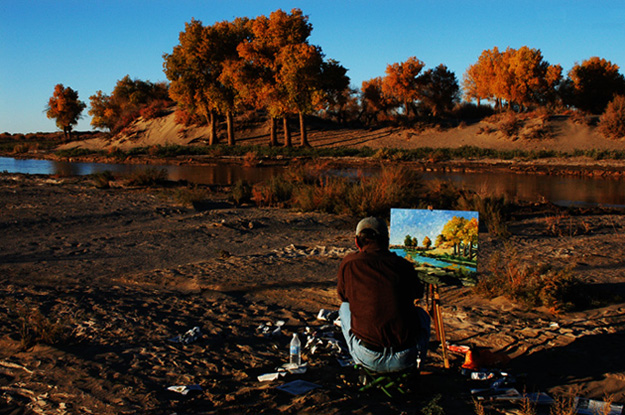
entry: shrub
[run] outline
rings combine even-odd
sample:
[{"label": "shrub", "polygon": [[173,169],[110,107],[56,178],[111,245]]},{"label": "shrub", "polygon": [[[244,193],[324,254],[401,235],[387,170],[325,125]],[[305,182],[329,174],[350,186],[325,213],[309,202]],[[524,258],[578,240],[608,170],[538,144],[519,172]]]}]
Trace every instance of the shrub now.
[{"label": "shrub", "polygon": [[488,297],[505,296],[510,299],[521,303],[529,307],[542,306],[548,307],[554,313],[570,310],[584,303],[580,280],[565,269],[557,269],[544,265],[529,264],[520,257],[511,245],[505,245],[503,250],[492,255],[488,264],[489,272],[482,275],[476,287],[476,291]]},{"label": "shrub", "polygon": [[69,324],[67,324],[59,318],[51,318],[46,316],[37,308],[28,308],[22,304],[16,307],[18,327],[21,345],[22,349],[27,349],[37,344],[55,345],[66,341],[70,336]]},{"label": "shrub", "polygon": [[13,153],[18,154],[22,154],[38,150],[39,148],[39,143],[33,142],[35,143],[22,143],[15,145],[13,149]]},{"label": "shrub", "polygon": [[171,104],[171,102],[164,100],[153,100],[146,106],[140,109],[139,113],[143,118],[147,120],[164,116],[169,112],[168,108]]},{"label": "shrub", "polygon": [[601,115],[598,127],[599,132],[605,137],[615,139],[625,137],[625,96],[618,95],[607,106],[605,112]]},{"label": "shrub", "polygon": [[303,211],[319,211],[329,213],[344,213],[347,209],[344,198],[350,183],[347,178],[327,177],[319,180],[319,183],[303,185],[296,188],[293,195],[293,206]]},{"label": "shrub", "polygon": [[152,167],[149,167],[144,169],[134,171],[127,180],[127,184],[133,186],[151,186],[160,185],[164,184],[167,180],[167,171],[164,169],[160,169]]},{"label": "shrub", "polygon": [[391,207],[405,208],[416,207],[422,197],[422,182],[420,177],[415,171],[399,167],[384,167],[378,176],[362,176],[359,181],[347,189],[346,200],[348,213],[358,216],[386,216]]},{"label": "shrub", "polygon": [[110,171],[106,170],[106,171],[95,173],[90,176],[93,183],[96,188],[101,189],[106,189],[110,188],[110,182],[115,179],[113,175]]},{"label": "shrub", "polygon": [[270,207],[268,206],[283,207],[288,206],[293,192],[293,183],[280,176],[276,176],[269,179],[267,182],[255,184],[252,189],[252,195],[251,199],[259,206]]},{"label": "shrub", "polygon": [[483,196],[477,193],[462,193],[458,198],[458,207],[463,210],[479,211],[480,217],[480,223],[484,223],[491,234],[502,238],[508,238],[510,235],[507,225],[507,220],[510,213],[511,203],[503,196]]},{"label": "shrub", "polygon": [[242,180],[238,180],[233,186],[231,190],[231,195],[232,199],[235,203],[239,205],[243,203],[251,202],[252,192],[252,187],[246,182]]},{"label": "shrub", "polygon": [[203,126],[201,125],[206,125],[206,120],[202,117],[198,115],[185,110],[180,108],[175,110],[175,117],[174,119],[176,124],[182,125],[188,127],[192,125]]},{"label": "shrub", "polygon": [[486,117],[490,116],[494,113],[494,109],[489,105],[477,105],[473,103],[463,102],[455,107],[453,111],[453,115],[457,118],[465,120],[473,120],[482,119]]},{"label": "shrub", "polygon": [[512,112],[508,112],[502,116],[497,125],[498,128],[503,134],[506,138],[518,138],[518,135],[523,123],[520,119],[516,114]]},{"label": "shrub", "polygon": [[248,167],[253,167],[257,165],[258,165],[259,161],[258,155],[256,152],[250,151],[243,156],[243,166]]},{"label": "shrub", "polygon": [[184,206],[191,206],[195,207],[208,199],[210,194],[210,190],[208,188],[195,185],[191,187],[183,187],[177,188],[174,192],[173,196],[176,201]]}]

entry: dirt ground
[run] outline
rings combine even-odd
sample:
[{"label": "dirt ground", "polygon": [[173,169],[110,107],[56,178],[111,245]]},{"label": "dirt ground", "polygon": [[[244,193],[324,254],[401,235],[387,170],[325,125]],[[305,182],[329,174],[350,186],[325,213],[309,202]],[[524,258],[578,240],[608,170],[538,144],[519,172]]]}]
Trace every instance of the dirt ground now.
[{"label": "dirt ground", "polygon": [[[354,385],[358,373],[351,367],[343,367],[337,362],[338,351],[326,341],[313,353],[309,347],[303,351],[308,367],[306,374],[289,374],[274,381],[260,382],[257,376],[272,372],[288,360],[288,344],[294,331],[305,341],[307,326],[321,342],[323,333],[340,337],[339,331],[316,317],[320,309],[336,309],[339,304],[335,293],[336,273],[341,258],[353,248],[353,231],[359,218],[267,208],[234,207],[221,192],[214,191],[210,202],[200,211],[177,204],[163,189],[95,188],[87,178],[58,178],[4,174],[0,176],[0,394],[0,414],[113,414],[298,413],[417,414],[438,395],[446,414],[474,414],[470,390],[477,386],[459,372],[465,356],[452,352],[450,369],[444,369],[440,345],[432,339],[428,361],[408,396],[391,401],[379,393],[361,394]],[[507,243],[485,232],[480,233],[480,272],[494,252],[506,252],[529,263],[546,263],[570,269],[588,284],[589,296],[601,299],[583,310],[554,316],[546,310],[527,310],[503,298],[486,300],[467,288],[447,287],[442,289],[443,317],[449,343],[503,352],[513,360],[504,368],[517,378],[518,390],[601,399],[610,394],[614,402],[625,402],[625,359],[621,350],[625,339],[624,211],[612,210],[563,210],[549,205],[535,205],[516,211],[508,226],[512,233]],[[314,383],[319,387],[296,397],[276,388],[280,385],[299,379]],[[171,341],[196,326],[202,334],[189,344]],[[185,395],[166,389],[178,385],[198,385],[202,389]],[[50,336],[49,341],[29,341],[35,331]],[[261,328],[272,330],[283,320],[279,335],[268,335]]]}]

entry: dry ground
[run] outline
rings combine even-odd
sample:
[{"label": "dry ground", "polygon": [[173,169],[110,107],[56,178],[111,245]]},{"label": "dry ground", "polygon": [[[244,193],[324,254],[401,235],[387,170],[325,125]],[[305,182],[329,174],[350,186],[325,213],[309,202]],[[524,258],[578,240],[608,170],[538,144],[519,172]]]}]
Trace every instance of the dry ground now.
[{"label": "dry ground", "polygon": [[[178,205],[161,190],[117,188],[102,190],[94,188],[86,178],[54,178],[1,174],[0,179],[0,386],[0,414],[37,413],[41,414],[90,413],[98,414],[307,413],[417,413],[438,393],[447,414],[472,414],[471,383],[458,372],[464,357],[454,354],[451,369],[443,370],[440,349],[434,341],[425,370],[408,398],[391,402],[376,394],[360,396],[350,384],[356,378],[353,369],[341,367],[330,352],[303,355],[309,363],[308,372],[265,384],[256,377],[286,362],[290,334],[324,324],[315,318],[320,308],[337,308],[335,272],[341,259],[352,247],[352,232],[359,218],[282,210],[233,206],[217,191],[205,211]],[[503,298],[486,300],[475,295],[470,288],[444,288],[443,311],[449,341],[503,352],[514,359],[506,369],[520,378],[520,387],[556,394],[567,393],[600,399],[611,393],[617,402],[625,402],[625,370],[622,348],[625,330],[624,216],[622,211],[585,210],[563,211],[552,206],[538,205],[517,211],[509,226],[513,234],[505,250],[503,241],[486,233],[480,233],[480,271],[494,253],[504,250],[530,263],[546,262],[559,267],[569,267],[588,284],[589,295],[603,300],[583,310],[555,316],[544,310],[526,310]],[[49,333],[54,329],[42,323],[58,321],[64,331],[53,336],[57,343],[22,347],[27,331],[38,323]],[[293,379],[305,379],[321,386],[305,395],[291,396],[274,387]],[[198,325],[203,336],[189,344],[171,343],[169,339]],[[257,330],[259,325],[285,320],[281,335],[266,338]],[[185,396],[167,391],[167,386],[199,384],[203,390]]]}]

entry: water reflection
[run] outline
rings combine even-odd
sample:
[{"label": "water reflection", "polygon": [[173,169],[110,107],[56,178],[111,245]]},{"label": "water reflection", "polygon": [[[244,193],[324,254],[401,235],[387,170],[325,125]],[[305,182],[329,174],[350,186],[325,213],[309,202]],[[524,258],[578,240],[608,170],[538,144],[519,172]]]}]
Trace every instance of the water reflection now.
[{"label": "water reflection", "polygon": [[[619,180],[588,178],[533,175],[526,175],[511,173],[454,173],[424,172],[423,176],[424,180],[439,180],[450,181],[457,186],[489,195],[497,196],[502,195],[523,200],[539,200],[544,199],[562,205],[600,205],[625,207],[625,181]],[[29,174],[52,174],[65,176],[86,175],[110,170],[113,174],[123,176],[148,167],[164,168],[171,180],[185,180],[193,183],[226,185],[236,183],[239,179],[253,183],[265,180],[285,171],[284,167],[269,166],[247,167],[231,164],[219,164],[203,166],[185,165],[156,165],[62,162],[43,160],[23,160],[4,157],[0,157],[0,171]],[[354,176],[356,169],[345,169],[332,172],[338,175]],[[366,172],[373,173],[374,169]]]}]

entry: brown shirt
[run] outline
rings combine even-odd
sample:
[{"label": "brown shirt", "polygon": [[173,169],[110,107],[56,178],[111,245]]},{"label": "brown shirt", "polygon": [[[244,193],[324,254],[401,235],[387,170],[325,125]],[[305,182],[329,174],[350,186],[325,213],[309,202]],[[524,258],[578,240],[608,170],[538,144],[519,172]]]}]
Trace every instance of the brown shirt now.
[{"label": "brown shirt", "polygon": [[415,311],[414,300],[423,296],[423,284],[409,261],[393,253],[374,244],[368,244],[361,252],[349,254],[341,262],[338,273],[338,296],[344,302],[349,302],[352,317],[351,330],[360,339],[377,347],[392,347],[402,350],[415,344],[419,323]]}]

